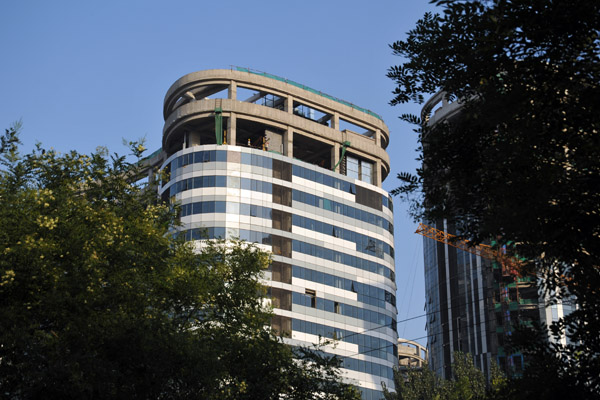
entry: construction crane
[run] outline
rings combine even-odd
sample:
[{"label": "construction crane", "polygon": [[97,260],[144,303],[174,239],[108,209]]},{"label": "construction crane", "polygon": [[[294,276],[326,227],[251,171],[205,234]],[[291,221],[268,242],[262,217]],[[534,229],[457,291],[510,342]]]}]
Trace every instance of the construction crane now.
[{"label": "construction crane", "polygon": [[475,255],[488,259],[497,261],[501,264],[503,273],[506,275],[521,276],[519,267],[520,261],[506,255],[504,251],[495,249],[491,246],[484,244],[473,245],[468,240],[458,239],[456,235],[451,234],[422,223],[420,223],[418,228],[415,233],[437,241],[446,244]]}]

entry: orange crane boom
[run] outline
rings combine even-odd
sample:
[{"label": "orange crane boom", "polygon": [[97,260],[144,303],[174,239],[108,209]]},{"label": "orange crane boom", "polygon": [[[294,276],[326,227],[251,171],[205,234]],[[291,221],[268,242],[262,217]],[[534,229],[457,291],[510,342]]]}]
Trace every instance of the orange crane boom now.
[{"label": "orange crane boom", "polygon": [[483,244],[473,245],[467,240],[461,239],[457,239],[457,236],[435,228],[421,222],[415,233],[462,250],[482,257],[488,259],[498,261],[502,266],[503,272],[513,275],[520,275],[518,267],[520,263],[514,259],[508,256],[503,252],[495,249],[488,245]]}]

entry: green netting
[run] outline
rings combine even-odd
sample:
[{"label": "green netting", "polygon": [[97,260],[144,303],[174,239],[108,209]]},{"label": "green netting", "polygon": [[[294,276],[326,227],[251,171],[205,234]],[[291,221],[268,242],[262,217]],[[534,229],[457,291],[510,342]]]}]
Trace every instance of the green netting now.
[{"label": "green netting", "polygon": [[538,301],[535,299],[520,299],[519,302],[520,304],[529,305],[533,305],[538,304]]},{"label": "green netting", "polygon": [[150,154],[150,155],[143,158],[142,161],[145,160],[150,159],[154,157],[159,154],[162,150],[162,147]]},{"label": "green netting", "polygon": [[332,170],[334,173],[336,169],[344,159],[345,153],[347,149],[351,144],[349,141],[344,141],[343,143],[342,150],[339,161],[336,164],[332,169]]},{"label": "green netting", "polygon": [[235,67],[237,71],[249,73],[266,77],[272,79],[284,82],[310,92],[353,108],[372,116],[380,120],[384,120],[379,115],[367,109],[357,106],[352,103],[346,101],[327,94],[304,85],[275,75],[264,72],[260,72],[251,70],[247,68]]}]

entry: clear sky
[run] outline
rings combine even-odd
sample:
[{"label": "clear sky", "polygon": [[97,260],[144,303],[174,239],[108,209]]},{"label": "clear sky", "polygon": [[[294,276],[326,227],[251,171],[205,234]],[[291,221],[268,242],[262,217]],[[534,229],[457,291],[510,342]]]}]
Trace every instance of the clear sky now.
[{"label": "clear sky", "polygon": [[[22,118],[24,150],[28,151],[38,142],[61,151],[76,150],[87,154],[99,146],[107,146],[111,152],[124,153],[123,139],[134,140],[145,136],[149,153],[160,148],[163,122],[162,101],[167,90],[178,77],[197,70],[242,66],[279,75],[371,110],[381,115],[391,131],[391,142],[388,149],[392,162],[392,172],[383,185],[388,191],[397,185],[396,173],[416,169],[416,134],[396,117],[403,113],[419,113],[418,105],[390,106],[394,84],[385,75],[388,67],[402,60],[392,55],[388,45],[404,35],[426,11],[435,9],[425,0],[387,0],[363,1],[352,0],[258,1],[141,1],[9,1],[0,2],[0,49],[2,53],[0,67],[0,130]],[[395,199],[395,236],[398,320],[423,315],[424,291],[422,237],[414,234],[417,225],[407,216],[405,205]],[[399,324],[399,336],[410,339],[425,337],[423,317]]]}]

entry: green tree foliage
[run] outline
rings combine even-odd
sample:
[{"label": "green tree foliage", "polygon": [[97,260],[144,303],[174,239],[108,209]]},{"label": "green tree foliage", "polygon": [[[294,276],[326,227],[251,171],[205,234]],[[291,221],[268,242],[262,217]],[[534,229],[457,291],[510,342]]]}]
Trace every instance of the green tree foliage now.
[{"label": "green tree foliage", "polygon": [[566,332],[572,341],[567,345],[547,344],[550,355],[555,353],[558,379],[550,379],[557,385],[572,384],[594,396],[600,393],[600,193],[600,118],[595,106],[600,98],[600,2],[593,0],[562,1],[535,0],[495,1],[434,0],[444,10],[441,15],[426,14],[407,35],[406,39],[392,44],[393,53],[404,58],[404,64],[390,68],[387,75],[397,83],[392,104],[414,101],[421,103],[427,97],[441,90],[448,101],[458,102],[461,111],[452,118],[428,125],[430,108],[421,117],[404,115],[403,119],[418,124],[420,158],[424,164],[415,177],[407,173],[399,176],[403,183],[396,193],[412,196],[413,216],[432,221],[446,218],[467,238],[477,242],[493,239],[508,245],[520,256],[530,261],[524,270],[541,276],[544,288],[556,301],[575,299],[578,309],[551,326],[556,338]]},{"label": "green tree foliage", "polygon": [[394,378],[396,393],[391,393],[386,390],[384,394],[385,400],[486,400],[501,399],[509,393],[508,382],[496,365],[492,365],[492,379],[488,385],[481,370],[476,368],[470,356],[460,352],[454,352],[454,362],[452,366],[453,380],[443,380],[426,366],[420,369],[409,369],[405,372],[395,371]]},{"label": "green tree foliage", "polygon": [[[0,397],[11,399],[53,398],[68,399],[130,398],[135,399],[270,399],[283,397],[293,399],[359,399],[355,389],[341,382],[337,360],[306,349],[297,350],[285,345],[269,327],[271,314],[264,301],[265,288],[260,283],[261,274],[270,262],[270,255],[252,245],[236,241],[209,241],[197,252],[191,244],[176,240],[171,233],[176,220],[176,210],[157,202],[156,195],[131,183],[127,178],[138,174],[137,163],[130,164],[121,156],[108,157],[103,150],[88,156],[72,152],[65,154],[39,149],[25,156],[19,155],[17,129],[11,128],[2,136],[0,153],[0,271]],[[132,142],[134,154],[141,156],[144,147]]]},{"label": "green tree foliage", "polygon": [[448,382],[442,379],[432,371],[426,365],[421,369],[410,369],[405,372],[394,371],[394,383],[396,392],[390,392],[384,389],[384,400],[445,400],[447,397],[447,390]]}]

